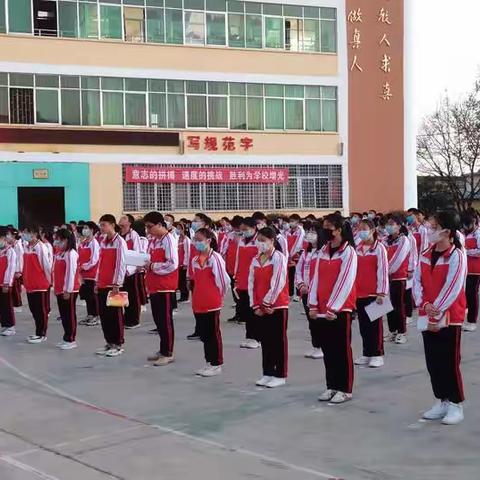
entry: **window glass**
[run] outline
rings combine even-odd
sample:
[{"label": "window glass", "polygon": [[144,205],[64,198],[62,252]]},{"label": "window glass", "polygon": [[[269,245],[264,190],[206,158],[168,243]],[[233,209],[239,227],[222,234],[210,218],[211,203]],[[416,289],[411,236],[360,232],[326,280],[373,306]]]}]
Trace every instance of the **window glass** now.
[{"label": "window glass", "polygon": [[244,2],[239,1],[235,0],[229,0],[228,3],[228,11],[230,12],[234,12],[243,13],[245,9],[245,5]]},{"label": "window glass", "polygon": [[9,117],[8,113],[9,105],[9,95],[8,88],[4,87],[0,87],[0,123],[9,123]]},{"label": "window glass", "polygon": [[59,77],[56,75],[40,75],[40,74],[35,76],[35,83],[37,87],[44,87],[57,88],[59,85]]},{"label": "window glass", "polygon": [[320,98],[320,87],[316,86],[306,86],[305,89],[305,94],[306,98]]},{"label": "window glass", "polygon": [[170,94],[167,96],[168,114],[168,128],[185,128],[185,110],[184,95],[174,95]]},{"label": "window glass", "polygon": [[266,84],[265,87],[265,96],[282,97],[284,96],[284,89],[283,85],[271,84]]},{"label": "window glass", "polygon": [[18,73],[17,74],[11,73],[10,76],[10,85],[13,86],[33,86],[33,76],[32,74],[28,74]]},{"label": "window glass", "polygon": [[262,16],[258,15],[246,15],[246,48],[262,48]]},{"label": "window glass", "polygon": [[317,7],[311,7],[305,6],[304,9],[304,17],[309,18],[313,18],[318,19],[319,17],[319,8]]},{"label": "window glass", "polygon": [[100,125],[100,92],[96,91],[82,91],[82,125]]},{"label": "window glass", "polygon": [[97,5],[83,3],[79,3],[79,28],[80,38],[98,38],[98,24]]},{"label": "window glass", "polygon": [[224,82],[208,82],[208,94],[215,95],[227,95],[228,93],[228,83]]},{"label": "window glass", "polygon": [[9,88],[10,118],[11,123],[16,124],[34,124],[35,120],[34,101],[34,92],[33,88]]},{"label": "window glass", "polygon": [[283,14],[284,16],[295,17],[302,17],[303,15],[303,10],[301,6],[285,5],[283,7]]},{"label": "window glass", "polygon": [[8,7],[9,29],[10,32],[21,33],[32,33],[31,0],[8,0]]},{"label": "window glass", "polygon": [[265,98],[265,109],[266,125],[266,129],[284,129],[284,103],[282,99],[275,99]]},{"label": "window glass", "polygon": [[184,8],[186,9],[199,10],[203,10],[205,9],[205,5],[204,0],[184,0]]},{"label": "window glass", "polygon": [[337,88],[335,87],[319,87],[321,88],[322,98],[327,99],[336,99],[337,97]]},{"label": "window glass", "polygon": [[334,8],[323,8],[322,6],[320,17],[323,19],[330,19],[335,20],[336,18],[336,9]]},{"label": "window glass", "polygon": [[124,114],[123,97],[123,93],[117,92],[103,92],[102,96],[103,98],[102,102],[103,110],[103,125],[124,125]]},{"label": "window glass", "polygon": [[283,48],[283,41],[284,33],[283,22],[283,18],[265,17],[265,46],[268,48]]},{"label": "window glass", "polygon": [[184,15],[185,15],[185,43],[190,44],[205,44],[205,27],[204,12],[192,12],[186,11]]},{"label": "window glass", "polygon": [[81,125],[80,106],[80,90],[69,90],[61,89],[61,95],[62,125]]},{"label": "window glass", "polygon": [[187,81],[186,84],[186,91],[187,93],[191,93],[206,94],[206,82],[200,81]]},{"label": "window glass", "polygon": [[229,86],[230,91],[230,95],[246,95],[246,85],[242,83],[230,83]]},{"label": "window glass", "polygon": [[245,16],[242,14],[228,14],[228,30],[229,46],[234,47],[245,47]]},{"label": "window glass", "polygon": [[77,4],[75,3],[63,1],[58,1],[58,9],[59,37],[69,37],[74,38],[78,37],[77,12]]},{"label": "window glass", "polygon": [[285,27],[285,49],[293,51],[302,51],[304,42],[303,19],[286,18],[284,23]]},{"label": "window glass", "polygon": [[247,128],[246,109],[246,97],[230,97],[230,129],[241,129],[245,130]]},{"label": "window glass", "polygon": [[228,101],[226,97],[208,97],[208,106],[209,128],[228,128]]},{"label": "window glass", "polygon": [[148,81],[148,85],[149,91],[160,92],[165,92],[166,90],[166,82],[167,81],[163,80],[152,79]]},{"label": "window glass", "polygon": [[5,12],[5,0],[0,0],[0,33],[6,33],[6,17]]},{"label": "window glass", "polygon": [[170,93],[183,93],[185,90],[184,82],[183,81],[175,80],[168,80],[167,83],[167,91]]},{"label": "window glass", "polygon": [[123,85],[123,78],[113,77],[102,77],[102,90],[123,90],[124,86]]},{"label": "window glass", "polygon": [[246,13],[256,13],[261,14],[262,12],[262,6],[260,3],[256,3],[250,2],[249,1],[245,3],[245,9]]},{"label": "window glass", "polygon": [[104,5],[100,5],[100,28],[101,38],[120,39],[122,38],[122,26],[121,11],[121,7]]},{"label": "window glass", "polygon": [[166,102],[166,94],[150,93],[149,96],[149,110],[150,118],[149,125],[153,127],[167,127]]},{"label": "window glass", "polygon": [[146,125],[146,95],[141,93],[126,93],[125,95],[126,125],[138,126],[142,126]]},{"label": "window glass", "polygon": [[2,85],[8,86],[8,73],[1,73],[0,71],[0,85],[4,86]]},{"label": "window glass", "polygon": [[36,123],[59,123],[58,104],[58,90],[46,90],[36,89]]},{"label": "window glass", "polygon": [[302,85],[286,85],[285,88],[285,97],[302,98],[304,97],[304,86]]},{"label": "window glass", "polygon": [[263,96],[263,84],[247,84],[247,94],[250,96]]},{"label": "window glass", "polygon": [[303,49],[306,51],[320,51],[319,42],[319,23],[317,20],[305,19],[304,22],[304,36]]},{"label": "window glass", "polygon": [[322,100],[322,130],[329,132],[337,132],[337,105],[336,101],[332,100]]},{"label": "window glass", "polygon": [[162,7],[164,4],[164,0],[146,0],[146,5],[149,6],[157,6]]},{"label": "window glass", "polygon": [[328,53],[336,53],[336,42],[337,44],[336,35],[336,22],[327,20],[321,20],[321,51]]},{"label": "window glass", "polygon": [[226,14],[219,13],[206,13],[207,31],[207,44],[212,45],[226,45],[225,15]]},{"label": "window glass", "polygon": [[187,117],[188,127],[207,127],[206,96],[187,96]]},{"label": "window glass", "polygon": [[312,100],[308,99],[305,101],[306,129],[308,131],[321,131],[321,100]]},{"label": "window glass", "polygon": [[206,10],[211,11],[226,11],[226,1],[224,0],[206,0]]},{"label": "window glass", "polygon": [[264,126],[263,117],[263,99],[256,97],[247,99],[248,123],[248,130],[263,130]]},{"label": "window glass", "polygon": [[125,37],[125,41],[130,42],[135,42],[140,43],[145,41],[145,12],[144,8],[124,7],[124,19]]},{"label": "window glass", "polygon": [[285,120],[286,124],[285,128],[290,129],[303,130],[303,100],[289,100],[288,98],[285,102]]},{"label": "window glass", "polygon": [[154,43],[165,43],[164,20],[164,13],[163,9],[147,8],[147,41]]},{"label": "window glass", "polygon": [[165,0],[165,7],[168,7],[182,9],[182,0]]},{"label": "window glass", "polygon": [[280,4],[263,4],[263,11],[264,15],[277,15],[282,16],[282,5]]},{"label": "window glass", "polygon": [[146,91],[147,85],[146,86],[147,81],[145,79],[137,78],[126,78],[125,81],[125,90],[128,91],[133,91],[142,92]]},{"label": "window glass", "polygon": [[89,77],[81,77],[81,85],[82,89],[99,89],[100,87],[100,79],[101,78],[88,76]]},{"label": "window glass", "polygon": [[183,22],[182,11],[180,10],[165,9],[166,40],[166,43],[175,44],[183,44]]}]

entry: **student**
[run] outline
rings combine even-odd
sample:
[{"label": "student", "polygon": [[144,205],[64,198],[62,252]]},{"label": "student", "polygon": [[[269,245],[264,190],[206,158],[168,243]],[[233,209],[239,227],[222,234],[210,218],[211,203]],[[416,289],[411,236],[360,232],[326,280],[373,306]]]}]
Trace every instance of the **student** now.
[{"label": "student", "polygon": [[465,236],[465,247],[467,258],[467,263],[468,273],[466,282],[467,317],[462,329],[466,332],[472,332],[476,331],[479,311],[480,270],[480,229],[478,225],[477,217],[475,213],[470,211],[463,214],[461,218],[463,229],[463,233]]},{"label": "student", "polygon": [[56,238],[57,254],[55,255],[53,272],[54,284],[54,292],[56,296],[58,308],[64,330],[63,341],[56,345],[62,350],[68,350],[77,348],[76,337],[77,324],[76,303],[80,286],[79,271],[78,262],[79,256],[76,250],[76,239],[73,233],[65,229],[61,229],[56,234]]},{"label": "student", "polygon": [[[128,265],[122,290],[128,292],[129,304],[125,309],[125,329],[134,329],[140,327],[141,302],[141,298],[139,289],[138,270],[136,266]],[[119,221],[120,234],[127,244],[127,249],[132,252],[141,253],[141,247],[140,238],[137,232],[131,228],[135,221],[132,215],[128,214],[121,217]]]},{"label": "student", "polygon": [[179,278],[178,289],[180,292],[180,297],[178,301],[181,303],[189,301],[189,291],[187,283],[187,271],[189,263],[189,258],[191,247],[191,241],[185,232],[185,227],[183,223],[177,222],[174,224],[178,240],[179,273]]},{"label": "student", "polygon": [[407,231],[406,235],[409,241],[410,247],[408,266],[408,270],[406,283],[405,298],[405,308],[406,322],[407,326],[413,323],[413,313],[414,307],[412,293],[413,282],[413,278],[414,272],[418,264],[418,249],[416,241],[414,235],[407,227]]},{"label": "student", "polygon": [[362,219],[362,214],[358,212],[351,212],[350,222],[352,229],[353,236],[355,241],[355,245],[359,245],[360,241],[358,234],[359,230],[359,226]]},{"label": "student", "polygon": [[106,343],[104,348],[97,350],[96,354],[100,356],[115,357],[121,355],[124,351],[124,312],[122,307],[107,306],[107,300],[109,293],[118,294],[124,282],[127,267],[126,263],[127,245],[125,241],[117,232],[116,218],[110,214],[105,214],[100,219],[99,223],[102,236],[96,280],[96,290],[98,297],[99,313],[102,329]]},{"label": "student", "polygon": [[296,267],[296,275],[295,279],[296,287],[300,293],[306,316],[308,320],[311,339],[312,348],[304,354],[305,358],[318,359],[323,358],[323,352],[321,348],[320,334],[317,320],[312,320],[309,316],[308,295],[315,271],[319,252],[325,243],[322,225],[317,222],[312,228],[306,232],[306,239],[309,245],[302,253]]},{"label": "student", "polygon": [[408,230],[411,232],[415,239],[417,250],[418,255],[429,247],[428,238],[428,230],[423,223],[424,216],[423,212],[415,208],[410,208],[407,212],[406,223],[407,221]]},{"label": "student", "polygon": [[16,254],[16,266],[13,286],[12,287],[12,294],[14,311],[21,312],[23,303],[22,300],[22,286],[23,282],[22,278],[24,249],[23,242],[19,235],[19,232],[11,227],[9,227],[6,239],[9,245],[13,247]]},{"label": "student", "polygon": [[7,227],[1,226],[0,229],[0,313],[0,322],[1,328],[0,335],[7,337],[15,335],[15,317],[13,301],[13,291],[17,262],[16,253],[14,247],[7,239],[9,231]]},{"label": "student", "polygon": [[229,288],[229,280],[224,261],[220,254],[216,252],[217,246],[215,236],[211,230],[203,228],[196,231],[194,238],[195,247],[199,253],[192,261],[192,275],[191,279],[192,297],[192,309],[196,319],[201,340],[204,345],[204,355],[207,363],[205,367],[196,372],[198,376],[209,377],[218,375],[222,372],[223,354],[222,338],[220,328],[220,314],[224,298]]},{"label": "student", "polygon": [[359,243],[356,248],[358,263],[356,282],[357,298],[356,304],[360,330],[363,343],[363,355],[355,360],[355,365],[367,365],[373,368],[383,367],[384,363],[383,318],[380,318],[372,322],[366,311],[366,307],[374,302],[381,305],[389,293],[388,268],[388,262],[386,249],[378,240],[375,225],[371,220],[366,219],[359,222],[358,235]]},{"label": "student", "polygon": [[255,385],[273,388],[285,385],[287,376],[288,362],[288,348],[287,331],[289,296],[287,277],[287,257],[279,251],[279,246],[276,240],[276,232],[267,226],[258,232],[257,243],[258,255],[252,260],[249,271],[248,286],[248,292],[251,306],[258,324],[259,336],[262,348],[262,355],[263,377],[257,381]]},{"label": "student", "polygon": [[387,217],[386,231],[389,235],[384,242],[387,252],[389,263],[390,298],[394,310],[387,315],[390,334],[386,339],[397,344],[404,344],[407,342],[406,331],[407,330],[405,300],[406,283],[409,273],[409,262],[411,247],[410,241],[407,236],[408,232],[404,224],[404,219],[402,213],[391,213]]},{"label": "student", "polygon": [[97,295],[95,293],[95,283],[98,267],[100,248],[95,236],[98,232],[98,226],[93,222],[89,221],[82,227],[82,239],[78,246],[79,264],[79,272],[82,281],[80,289],[80,298],[86,301],[87,313],[87,317],[83,320],[79,324],[90,326],[95,326],[100,323],[99,316]]},{"label": "student", "polygon": [[246,217],[241,222],[240,229],[242,236],[238,243],[234,275],[235,285],[234,293],[238,300],[238,309],[239,323],[245,323],[246,327],[246,340],[240,344],[240,348],[255,349],[260,347],[258,332],[258,320],[255,316],[251,307],[248,289],[248,283],[250,267],[253,260],[258,253],[258,249],[256,244],[257,236],[256,221],[251,217]]},{"label": "student", "polygon": [[149,212],[144,218],[146,229],[150,237],[148,252],[151,258],[146,267],[146,284],[149,295],[153,318],[156,325],[160,339],[160,351],[148,357],[148,361],[152,361],[154,366],[166,366],[174,361],[174,331],[172,297],[172,292],[175,292],[178,284],[178,251],[176,242],[168,231],[163,215],[158,212]]},{"label": "student", "polygon": [[351,343],[351,321],[356,299],[355,285],[357,266],[357,256],[355,252],[353,235],[349,223],[345,221],[341,215],[335,214],[325,216],[323,225],[325,238],[328,242],[320,251],[309,295],[310,318],[319,322],[319,336],[324,355],[327,389],[320,395],[319,400],[334,403],[344,403],[352,398],[352,391],[354,374]]},{"label": "student", "polygon": [[301,217],[297,214],[292,214],[289,218],[289,228],[286,232],[286,236],[288,248],[288,270],[289,292],[290,296],[294,301],[298,301],[299,299],[296,294],[295,289],[295,273],[296,265],[300,256],[304,243],[305,232],[300,223]]},{"label": "student", "polygon": [[[141,309],[141,312],[147,312],[146,306],[148,303],[148,294],[146,289],[145,280],[145,269],[140,267],[137,270],[138,286]],[[132,224],[132,228],[139,236],[140,248],[140,252],[146,254],[148,251],[148,246],[149,242],[147,238],[146,233],[145,225],[142,218],[142,220],[137,220]]]},{"label": "student", "polygon": [[414,295],[416,303],[419,307],[419,322],[424,318],[427,328],[423,335],[426,363],[430,376],[433,392],[437,400],[434,406],[422,415],[424,419],[432,420],[441,419],[443,424],[452,425],[460,423],[464,417],[462,404],[464,397],[462,377],[460,369],[461,347],[461,331],[466,312],[465,283],[467,268],[464,254],[456,232],[456,214],[442,213],[432,217],[429,241],[433,246],[421,254],[419,267],[416,271],[414,286]]},{"label": "student", "polygon": [[23,283],[27,294],[28,305],[35,322],[35,335],[31,335],[27,338],[27,342],[31,344],[39,344],[47,340],[48,317],[50,312],[49,292],[51,287],[52,273],[52,265],[46,245],[40,241],[40,230],[37,228],[28,228],[23,231],[22,238],[26,245],[24,252]]},{"label": "student", "polygon": [[223,245],[226,240],[227,236],[232,230],[232,228],[230,220],[228,217],[222,217],[219,222],[218,236],[217,239],[218,251],[221,252],[223,247]]}]

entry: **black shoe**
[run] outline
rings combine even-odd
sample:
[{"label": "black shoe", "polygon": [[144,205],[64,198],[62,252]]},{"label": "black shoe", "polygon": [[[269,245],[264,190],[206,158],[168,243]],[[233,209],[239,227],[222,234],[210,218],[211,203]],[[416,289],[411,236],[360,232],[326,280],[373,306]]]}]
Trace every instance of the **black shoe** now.
[{"label": "black shoe", "polygon": [[239,320],[239,319],[236,315],[231,318],[226,321],[228,322],[238,322]]},{"label": "black shoe", "polygon": [[200,340],[200,335],[198,333],[194,332],[193,334],[187,336],[187,339],[190,340]]},{"label": "black shoe", "polygon": [[238,323],[236,324],[245,325],[246,322],[244,320],[240,319],[237,318],[236,322]]},{"label": "black shoe", "polygon": [[149,333],[152,334],[158,334],[158,329],[156,328],[152,328],[154,329],[149,330]]}]

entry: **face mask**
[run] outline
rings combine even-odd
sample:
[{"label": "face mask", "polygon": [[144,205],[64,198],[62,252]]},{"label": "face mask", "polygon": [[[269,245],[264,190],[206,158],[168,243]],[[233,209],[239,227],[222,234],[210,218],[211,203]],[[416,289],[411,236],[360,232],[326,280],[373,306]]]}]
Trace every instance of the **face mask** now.
[{"label": "face mask", "polygon": [[87,238],[91,237],[92,235],[92,231],[88,228],[83,228],[82,233],[83,236]]},{"label": "face mask", "polygon": [[269,251],[270,249],[270,244],[269,244],[266,242],[262,242],[258,241],[257,244],[258,249],[259,253],[265,253]]},{"label": "face mask", "polygon": [[333,230],[325,228],[323,229],[324,235],[326,240],[329,241],[333,240],[334,236],[333,234]]},{"label": "face mask", "polygon": [[56,248],[60,248],[61,244],[61,241],[57,240],[54,240],[53,242],[53,246]]},{"label": "face mask", "polygon": [[28,233],[23,233],[22,236],[23,240],[28,243],[32,241],[33,237],[32,234]]},{"label": "face mask", "polygon": [[179,236],[183,234],[183,231],[177,228],[178,229],[175,229],[176,234]]},{"label": "face mask", "polygon": [[360,220],[359,217],[355,216],[351,218],[351,223],[352,225],[356,225],[358,224]]},{"label": "face mask", "polygon": [[367,216],[368,219],[370,220],[374,220],[375,218],[375,214],[373,213],[369,213]]},{"label": "face mask", "polygon": [[365,241],[369,239],[371,235],[370,232],[371,231],[360,231],[359,230],[358,235],[361,241]]},{"label": "face mask", "polygon": [[416,219],[414,215],[410,215],[406,217],[406,221],[408,225],[413,225],[415,223]]},{"label": "face mask", "polygon": [[172,223],[168,221],[165,221],[166,227],[168,229],[170,229],[172,227]]},{"label": "face mask", "polygon": [[198,252],[205,252],[208,248],[208,244],[204,241],[195,241],[194,245]]},{"label": "face mask", "polygon": [[253,230],[247,230],[243,231],[243,236],[246,238],[251,238],[255,235],[255,231]]},{"label": "face mask", "polygon": [[311,244],[316,244],[318,239],[318,235],[316,233],[310,232],[306,234],[306,240]]},{"label": "face mask", "polygon": [[201,228],[201,226],[200,222],[198,222],[194,221],[193,223],[192,221],[191,227],[194,232],[195,232]]},{"label": "face mask", "polygon": [[444,231],[446,230],[430,230],[428,235],[428,239],[429,243],[434,244],[435,244],[442,240],[442,233],[446,232]]},{"label": "face mask", "polygon": [[294,221],[290,221],[289,223],[289,227],[292,229],[296,228],[298,226],[298,222]]},{"label": "face mask", "polygon": [[393,235],[397,233],[398,233],[398,227],[395,225],[387,225],[385,228],[386,231],[388,235]]}]

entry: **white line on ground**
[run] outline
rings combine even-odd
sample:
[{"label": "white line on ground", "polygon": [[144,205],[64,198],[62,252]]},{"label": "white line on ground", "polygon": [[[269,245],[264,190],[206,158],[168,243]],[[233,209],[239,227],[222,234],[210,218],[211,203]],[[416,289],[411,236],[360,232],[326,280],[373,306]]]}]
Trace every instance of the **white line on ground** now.
[{"label": "white line on ground", "polygon": [[38,478],[45,480],[60,480],[59,478],[55,477],[33,467],[33,466],[26,464],[8,456],[0,455],[0,461],[1,461],[9,465],[24,471],[34,474]]}]

